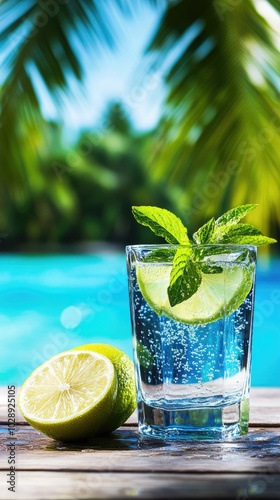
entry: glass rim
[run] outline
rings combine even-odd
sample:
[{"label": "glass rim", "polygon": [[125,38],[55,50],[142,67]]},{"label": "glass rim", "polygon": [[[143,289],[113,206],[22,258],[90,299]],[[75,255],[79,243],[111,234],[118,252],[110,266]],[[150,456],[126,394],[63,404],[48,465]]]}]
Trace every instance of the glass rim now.
[{"label": "glass rim", "polygon": [[133,250],[149,250],[161,248],[162,249],[166,248],[167,249],[175,249],[184,247],[187,248],[201,248],[222,247],[227,248],[234,250],[246,249],[250,250],[257,251],[257,246],[255,245],[242,244],[226,243],[219,243],[197,244],[178,244],[160,243],[158,244],[138,244],[126,245],[126,251]]}]

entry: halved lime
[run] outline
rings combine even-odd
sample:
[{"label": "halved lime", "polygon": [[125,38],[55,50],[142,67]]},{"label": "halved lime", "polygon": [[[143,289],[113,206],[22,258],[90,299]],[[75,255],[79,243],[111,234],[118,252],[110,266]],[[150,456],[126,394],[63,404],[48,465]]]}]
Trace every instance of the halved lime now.
[{"label": "halved lime", "polygon": [[134,376],[134,366],[132,361],[126,353],[112,345],[101,343],[93,343],[76,347],[75,350],[90,350],[101,354],[107,357],[113,364],[117,374],[118,384],[116,400],[112,411],[107,421],[104,419],[99,433],[109,433],[121,426],[131,415],[136,408],[136,392]]},{"label": "halved lime", "polygon": [[103,424],[110,414],[115,403],[117,391],[117,380],[115,368],[108,358],[98,353],[82,350],[80,351],[68,351],[54,356],[34,370],[21,387],[18,398],[19,409],[25,418],[34,428],[55,439],[66,441],[71,441],[96,435]]},{"label": "halved lime", "polygon": [[153,265],[145,263],[137,264],[136,272],[138,283],[143,296],[151,308],[160,315],[163,314],[177,321],[193,324],[203,324],[212,322],[230,314],[241,305],[251,290],[253,274],[251,269],[240,264],[236,265],[232,264],[222,264],[223,271],[218,274],[202,274],[202,281],[196,293],[187,300],[172,307],[170,304],[167,291],[169,284],[172,265],[154,263]]}]

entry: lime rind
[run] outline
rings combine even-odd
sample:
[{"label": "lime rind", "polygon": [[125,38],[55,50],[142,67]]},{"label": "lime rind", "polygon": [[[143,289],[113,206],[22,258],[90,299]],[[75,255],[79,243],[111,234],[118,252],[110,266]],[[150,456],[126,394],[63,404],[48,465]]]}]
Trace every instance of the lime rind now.
[{"label": "lime rind", "polygon": [[137,265],[136,270],[137,279],[140,290],[144,298],[150,307],[159,315],[165,315],[174,320],[189,324],[207,324],[228,316],[242,304],[252,289],[253,277],[253,265],[229,264],[220,263],[223,268],[223,272],[218,274],[206,274],[202,273],[202,281],[200,286],[195,294],[187,300],[172,307],[169,302],[167,290],[170,281],[171,265],[160,265],[159,263],[152,265],[142,263]]},{"label": "lime rind", "polygon": [[113,364],[117,374],[118,384],[116,400],[113,408],[107,420],[104,420],[99,432],[105,434],[113,431],[122,425],[131,415],[136,408],[136,391],[134,373],[134,366],[133,362],[125,352],[111,345],[102,343],[92,343],[76,347],[72,350],[79,350],[83,349],[96,352],[108,357]]}]

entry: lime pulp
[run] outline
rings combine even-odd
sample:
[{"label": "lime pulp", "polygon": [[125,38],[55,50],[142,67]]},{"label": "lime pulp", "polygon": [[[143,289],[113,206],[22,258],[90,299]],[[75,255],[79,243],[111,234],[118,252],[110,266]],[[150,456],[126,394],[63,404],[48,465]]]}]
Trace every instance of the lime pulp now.
[{"label": "lime pulp", "polygon": [[202,273],[202,281],[196,293],[187,300],[172,307],[170,304],[167,291],[169,284],[172,265],[168,264],[154,263],[143,263],[137,264],[136,271],[137,279],[141,293],[151,308],[160,315],[163,314],[175,320],[183,323],[196,324],[203,324],[213,322],[223,317],[228,316],[242,304],[248,295],[252,287],[253,275],[251,267],[240,264],[228,263],[222,263],[222,272],[218,274],[206,274]]}]

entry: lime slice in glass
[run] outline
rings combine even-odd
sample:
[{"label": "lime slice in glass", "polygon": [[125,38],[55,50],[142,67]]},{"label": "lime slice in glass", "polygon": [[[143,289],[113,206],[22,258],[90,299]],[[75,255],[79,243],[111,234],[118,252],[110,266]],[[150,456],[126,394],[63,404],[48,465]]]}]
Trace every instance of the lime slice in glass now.
[{"label": "lime slice in glass", "polygon": [[193,324],[203,324],[212,322],[229,315],[241,305],[249,293],[252,287],[253,273],[251,268],[247,266],[230,264],[222,264],[223,271],[218,274],[202,274],[202,281],[196,293],[187,300],[173,307],[170,305],[167,291],[169,284],[171,270],[172,266],[158,263],[151,265],[146,263],[142,263],[137,265],[136,271],[138,284],[143,296],[151,308],[160,315],[163,314],[177,321]]}]

